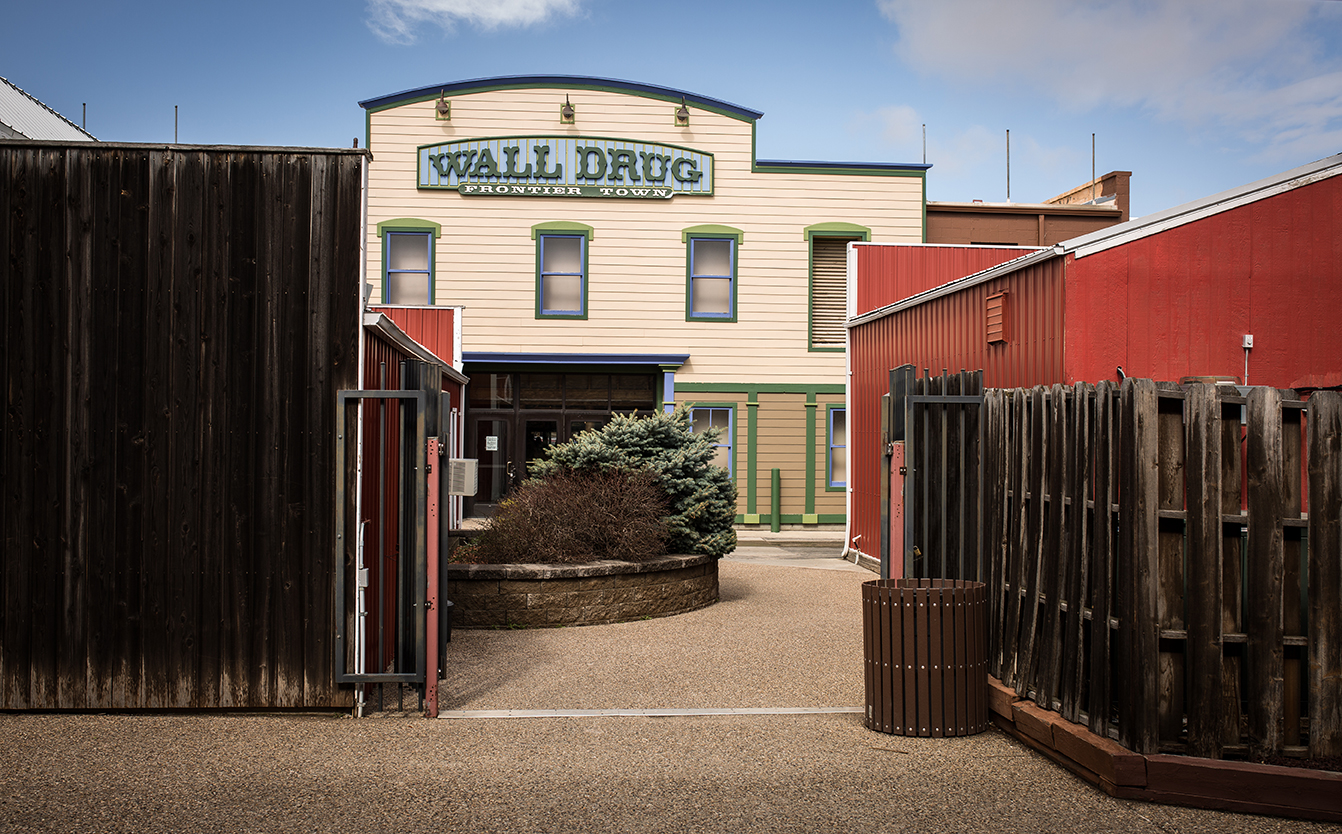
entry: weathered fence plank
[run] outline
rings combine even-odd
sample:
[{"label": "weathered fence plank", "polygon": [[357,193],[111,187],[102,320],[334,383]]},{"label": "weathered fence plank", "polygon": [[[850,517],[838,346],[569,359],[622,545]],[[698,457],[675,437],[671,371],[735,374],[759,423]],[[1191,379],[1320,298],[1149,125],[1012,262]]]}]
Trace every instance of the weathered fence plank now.
[{"label": "weathered fence plank", "polygon": [[1308,421],[1309,481],[1309,652],[1310,733],[1309,754],[1315,756],[1342,756],[1342,394],[1335,392],[1316,392],[1310,397]]},{"label": "weathered fence plank", "polygon": [[1155,753],[1159,742],[1158,664],[1159,660],[1158,562],[1159,544],[1159,437],[1157,391],[1152,381],[1127,379],[1121,390],[1122,416],[1120,447],[1123,451],[1120,491],[1124,504],[1119,553],[1120,669],[1122,692],[1120,703],[1120,743],[1141,754]]},{"label": "weathered fence plank", "polygon": [[[0,300],[4,321],[0,350],[10,402],[0,434],[0,529],[8,546],[0,573],[0,709],[59,709],[334,706],[350,702],[350,690],[335,686],[330,659],[332,547],[332,470],[335,391],[356,383],[361,152],[174,148],[103,144],[70,146],[15,141],[0,145]],[[314,159],[321,159],[326,183],[319,189],[307,180]],[[314,233],[314,216],[341,227]]]},{"label": "weathered fence plank", "polygon": [[1087,600],[1091,563],[1088,539],[1090,510],[1087,503],[1091,495],[1091,436],[1094,406],[1094,387],[1084,383],[1076,383],[1070,402],[1069,421],[1072,427],[1067,463],[1069,512],[1067,516],[1068,568],[1066,598],[1068,610],[1061,650],[1061,714],[1070,721],[1079,723],[1085,672],[1083,649],[1085,643]]},{"label": "weathered fence plank", "polygon": [[1189,750],[1193,755],[1219,759],[1222,740],[1222,689],[1223,681],[1221,636],[1222,604],[1222,573],[1220,561],[1222,517],[1221,406],[1218,392],[1214,385],[1198,384],[1190,387],[1185,402],[1187,411],[1186,442],[1188,553],[1188,636],[1187,640],[1189,685],[1188,702],[1199,706],[1188,711],[1188,732]]},{"label": "weathered fence plank", "polygon": [[1088,718],[1091,731],[1107,738],[1110,725],[1112,700],[1113,634],[1110,624],[1114,584],[1113,554],[1114,550],[1114,521],[1115,447],[1118,434],[1115,424],[1117,397],[1112,383],[1106,380],[1097,385],[1095,400],[1095,464],[1092,537],[1091,603],[1092,613]]},{"label": "weathered fence plank", "polygon": [[1281,396],[1275,389],[1255,388],[1248,399],[1249,431],[1247,439],[1248,511],[1248,580],[1255,600],[1248,613],[1248,675],[1256,690],[1249,699],[1249,734],[1255,750],[1270,752],[1278,751],[1283,743],[1283,684],[1284,668],[1282,604],[1284,560],[1283,543],[1284,476],[1282,443]]},{"label": "weathered fence plank", "polygon": [[1035,702],[1047,709],[1052,709],[1059,671],[1061,644],[1059,639],[1061,614],[1061,591],[1068,562],[1065,539],[1063,535],[1064,499],[1066,479],[1066,456],[1062,453],[1067,443],[1066,403],[1062,385],[1056,384],[1050,388],[1046,402],[1048,423],[1044,458],[1046,462],[1046,497],[1041,558],[1041,587],[1042,601],[1039,662]]}]

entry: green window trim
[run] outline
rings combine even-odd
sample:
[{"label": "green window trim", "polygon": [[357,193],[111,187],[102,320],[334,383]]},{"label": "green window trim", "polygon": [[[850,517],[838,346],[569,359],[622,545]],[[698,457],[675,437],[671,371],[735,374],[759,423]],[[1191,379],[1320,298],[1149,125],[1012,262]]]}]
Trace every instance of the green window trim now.
[{"label": "green window trim", "polygon": [[539,234],[557,234],[574,236],[579,235],[584,236],[589,243],[594,237],[594,228],[588,225],[571,221],[550,221],[536,224],[531,227],[531,239],[536,240]]},{"label": "green window trim", "polygon": [[[441,235],[441,224],[417,218],[398,218],[377,223],[377,230],[381,260],[380,278],[382,303],[409,306],[433,306],[436,302],[436,241]],[[425,238],[427,250],[427,266],[425,270],[392,270],[390,259],[390,242],[393,235],[410,236],[421,236]],[[421,303],[408,303],[402,300],[392,301],[391,296],[392,273],[412,274],[425,274],[427,279],[427,298]]]},{"label": "green window trim", "polygon": [[[744,235],[740,230],[730,227],[715,225],[701,225],[682,230],[682,240],[686,247],[686,299],[685,318],[686,322],[736,322],[738,318],[739,250]],[[724,313],[695,312],[695,291],[696,281],[719,281],[727,279],[728,284],[726,299],[728,311]],[[710,273],[696,267],[696,250],[700,243],[709,244],[715,241],[728,242],[728,273]],[[703,261],[709,258],[706,252]]]},{"label": "green window trim", "polygon": [[734,239],[739,247],[744,242],[744,234],[742,230],[724,225],[710,224],[703,224],[682,229],[682,242],[687,244],[692,237],[720,238],[727,237]]},{"label": "green window trim", "polygon": [[[535,318],[539,320],[586,320],[588,315],[589,263],[589,241],[591,237],[591,228],[577,224],[538,224],[533,227],[533,237],[536,241],[535,290]],[[580,282],[579,293],[579,311],[563,310],[548,311],[544,308],[546,278],[552,276],[558,278],[569,277],[578,276]],[[547,240],[569,240],[578,239],[580,250],[580,272],[544,272],[545,261],[544,252]]]},{"label": "green window trim", "polygon": [[826,222],[807,226],[804,230],[804,239],[809,242],[814,236],[836,236],[854,238],[859,238],[864,242],[871,242],[871,232],[870,228],[856,224],[844,222]]},{"label": "green window trim", "polygon": [[379,222],[377,226],[377,234],[380,240],[386,231],[404,231],[423,232],[431,230],[435,239],[441,237],[441,224],[432,221],[415,218],[398,218]]},{"label": "green window trim", "polygon": [[[843,311],[835,311],[832,306],[834,288],[832,269],[823,270],[821,275],[817,276],[816,249],[818,239],[826,239],[826,248],[831,240],[870,242],[871,233],[869,228],[856,224],[844,222],[827,222],[810,225],[804,229],[804,237],[807,242],[808,258],[808,352],[843,353],[845,346],[833,344],[833,339],[817,338],[817,319],[831,327],[819,327],[825,334],[832,334],[835,313],[846,314],[847,301],[846,296],[842,299]],[[831,305],[826,307],[817,315],[817,294],[825,295],[831,301]],[[818,293],[818,286],[823,283],[828,293]]]},{"label": "green window trim", "polygon": [[[836,480],[836,474],[834,470],[834,449],[839,448],[843,449],[846,457],[848,447],[847,440],[848,436],[846,414],[846,406],[841,404],[827,405],[826,426],[826,490],[841,492],[847,489],[847,474],[846,469],[837,475],[844,480]],[[843,444],[836,444],[834,435],[835,417],[836,413],[843,415],[844,427]]]}]

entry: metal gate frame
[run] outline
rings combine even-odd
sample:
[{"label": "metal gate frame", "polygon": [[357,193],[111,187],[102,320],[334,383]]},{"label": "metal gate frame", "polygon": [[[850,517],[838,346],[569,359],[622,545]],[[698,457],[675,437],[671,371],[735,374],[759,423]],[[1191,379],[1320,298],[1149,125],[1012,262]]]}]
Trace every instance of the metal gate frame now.
[{"label": "metal gate frame", "polygon": [[[888,528],[892,503],[899,500],[903,509],[902,565],[904,578],[979,579],[983,569],[983,531],[975,536],[974,554],[958,553],[955,575],[948,576],[946,552],[947,500],[940,501],[938,553],[942,555],[940,576],[920,576],[916,568],[920,550],[919,525],[926,534],[932,530],[927,515],[931,488],[920,475],[932,468],[930,455],[939,454],[942,472],[946,471],[948,431],[935,438],[931,437],[928,414],[931,407],[940,407],[944,417],[951,405],[976,406],[979,410],[977,438],[980,460],[973,477],[977,480],[975,522],[981,524],[985,508],[982,455],[986,426],[982,418],[985,395],[916,394],[917,382],[913,365],[904,365],[890,371],[887,444],[883,460],[888,468],[883,474],[883,487],[890,482],[889,466],[895,457],[895,444],[903,445],[902,466],[898,472],[903,476],[904,494],[896,497],[886,488],[882,508],[882,579],[889,579],[893,556]],[[908,510],[909,489],[922,491],[922,519]],[[969,435],[965,422],[965,410],[960,408],[957,435],[962,450]],[[961,513],[959,541],[964,542],[965,518]],[[923,379],[924,386],[932,377]]]},{"label": "metal gate frame", "polygon": [[[337,478],[335,527],[336,537],[335,609],[338,613],[334,644],[336,681],[340,683],[421,683],[425,682],[426,652],[427,567],[428,442],[426,419],[428,394],[421,390],[342,390],[337,393],[337,415],[336,466]],[[414,540],[411,544],[411,569],[414,576],[412,591],[413,621],[412,636],[415,664],[414,672],[384,673],[358,673],[346,671],[345,658],[346,620],[348,613],[345,606],[345,521],[346,493],[349,486],[345,481],[346,463],[345,411],[350,402],[371,399],[413,400],[415,409],[414,468],[414,494],[410,499],[414,515]],[[363,615],[356,610],[355,617]]]}]

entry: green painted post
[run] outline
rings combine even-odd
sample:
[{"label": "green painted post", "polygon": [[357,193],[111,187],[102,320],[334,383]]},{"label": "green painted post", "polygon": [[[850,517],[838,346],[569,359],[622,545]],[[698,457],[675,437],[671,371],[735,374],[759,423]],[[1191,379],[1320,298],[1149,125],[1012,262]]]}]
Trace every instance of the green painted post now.
[{"label": "green painted post", "polygon": [[779,532],[781,528],[781,501],[780,492],[781,476],[780,469],[774,467],[771,471],[771,531],[775,533]]}]

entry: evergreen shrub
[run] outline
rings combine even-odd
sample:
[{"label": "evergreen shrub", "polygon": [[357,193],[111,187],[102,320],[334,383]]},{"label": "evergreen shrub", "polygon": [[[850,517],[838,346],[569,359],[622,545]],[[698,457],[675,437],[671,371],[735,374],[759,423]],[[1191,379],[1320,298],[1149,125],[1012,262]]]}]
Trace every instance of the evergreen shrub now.
[{"label": "evergreen shrub", "polygon": [[644,417],[616,414],[604,428],[583,432],[567,443],[552,447],[545,460],[531,464],[536,477],[543,479],[565,472],[596,470],[649,471],[656,475],[669,503],[665,517],[667,528],[667,552],[721,557],[735,549],[736,491],[729,472],[713,463],[719,430],[693,433],[689,408],[684,403],[671,412],[660,412]]}]

